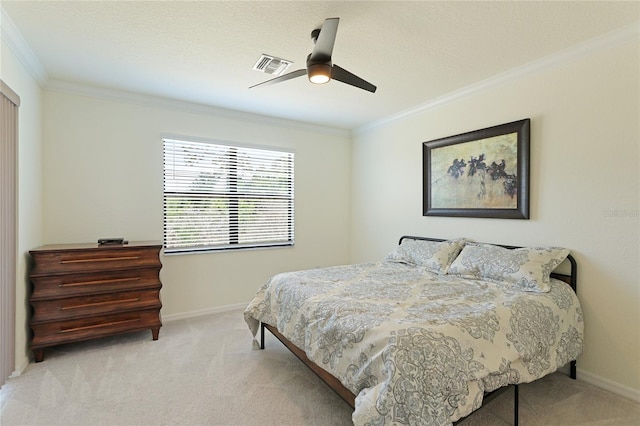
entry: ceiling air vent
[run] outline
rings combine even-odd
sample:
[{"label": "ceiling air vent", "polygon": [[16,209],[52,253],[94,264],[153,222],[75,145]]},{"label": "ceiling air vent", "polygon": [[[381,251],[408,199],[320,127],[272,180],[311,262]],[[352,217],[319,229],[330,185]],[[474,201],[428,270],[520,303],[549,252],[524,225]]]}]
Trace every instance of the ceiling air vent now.
[{"label": "ceiling air vent", "polygon": [[261,72],[278,76],[282,74],[293,62],[280,58],[264,54],[263,53],[252,69]]}]

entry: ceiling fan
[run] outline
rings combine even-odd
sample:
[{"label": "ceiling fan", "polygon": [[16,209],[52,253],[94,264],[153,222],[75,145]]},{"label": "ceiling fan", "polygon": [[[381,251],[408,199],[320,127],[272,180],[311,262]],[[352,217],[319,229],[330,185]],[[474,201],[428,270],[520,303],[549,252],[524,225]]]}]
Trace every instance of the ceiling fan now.
[{"label": "ceiling fan", "polygon": [[332,63],[332,54],[338,26],[339,18],[327,18],[321,28],[312,31],[311,37],[315,44],[312,52],[307,56],[306,65],[306,69],[299,69],[294,71],[252,86],[248,88],[273,84],[292,79],[306,74],[312,83],[319,84],[325,83],[333,79],[368,91],[374,93],[378,87]]}]

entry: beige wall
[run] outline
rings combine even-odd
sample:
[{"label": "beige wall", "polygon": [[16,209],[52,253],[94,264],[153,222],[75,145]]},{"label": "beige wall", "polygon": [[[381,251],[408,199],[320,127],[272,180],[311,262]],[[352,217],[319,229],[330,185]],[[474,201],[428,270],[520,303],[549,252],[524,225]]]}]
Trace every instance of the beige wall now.
[{"label": "beige wall", "polygon": [[[352,157],[352,262],[381,258],[392,249],[401,234],[413,234],[446,238],[465,236],[481,241],[519,245],[558,245],[570,248],[579,264],[579,297],[583,305],[586,326],[585,351],[578,361],[579,377],[597,382],[640,401],[640,322],[639,225],[640,191],[638,167],[640,158],[639,103],[639,48],[637,40],[626,43],[477,92],[406,117],[360,131],[354,138]],[[531,117],[531,220],[516,220],[422,217],[422,142],[521,119]]]},{"label": "beige wall", "polygon": [[41,244],[43,236],[42,219],[42,156],[41,152],[42,142],[42,92],[38,84],[3,40],[1,50],[1,79],[7,84],[20,96],[21,102],[19,110],[18,180],[18,225],[17,240],[18,246],[16,296],[16,370],[21,371],[27,366],[30,355],[28,348],[29,331],[27,323],[29,312],[28,296],[30,292],[27,278],[29,267],[28,250]]},{"label": "beige wall", "polygon": [[262,284],[275,272],[346,263],[349,259],[350,138],[348,132],[317,128],[271,119],[262,119],[246,114],[237,114],[147,98],[139,102],[105,99],[94,95],[75,94],[70,91],[46,90],[44,98],[44,243],[94,242],[101,237],[123,237],[129,240],[163,240],[162,136],[168,134],[289,148],[295,152],[295,190],[296,198],[295,247],[200,254],[163,256],[162,282],[163,318],[177,317],[248,302]]},{"label": "beige wall", "polygon": [[[176,134],[292,148],[296,153],[296,244],[294,248],[163,257],[163,316],[174,317],[245,303],[268,277],[278,271],[378,259],[391,250],[402,233],[448,237],[465,236],[484,241],[525,245],[561,245],[571,248],[579,263],[579,295],[585,309],[586,351],[579,361],[579,376],[640,400],[640,355],[639,192],[639,47],[637,42],[612,48],[425,110],[417,114],[358,132],[351,140],[343,133],[230,114],[143,102],[109,100],[90,94],[42,90],[3,41],[1,78],[20,95],[19,196],[16,367],[22,369],[28,360],[28,250],[45,243],[93,241],[102,236],[122,236],[131,239],[162,239],[162,133]],[[532,118],[531,220],[510,220],[421,217],[421,142],[528,117]]]}]

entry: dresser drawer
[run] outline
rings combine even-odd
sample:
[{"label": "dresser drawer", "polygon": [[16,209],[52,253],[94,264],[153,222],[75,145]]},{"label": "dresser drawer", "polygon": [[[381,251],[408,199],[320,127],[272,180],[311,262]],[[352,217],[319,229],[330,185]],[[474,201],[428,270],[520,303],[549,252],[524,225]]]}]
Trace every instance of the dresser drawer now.
[{"label": "dresser drawer", "polygon": [[31,252],[35,262],[31,277],[41,274],[48,274],[99,271],[108,271],[118,269],[128,269],[140,267],[161,266],[159,259],[159,248],[130,247],[120,246],[116,248],[99,248],[92,250],[73,250],[51,251]]},{"label": "dresser drawer", "polygon": [[31,325],[34,335],[31,346],[34,350],[58,344],[96,338],[127,332],[146,330],[160,327],[161,323],[158,309],[130,312],[79,319],[36,324]]},{"label": "dresser drawer", "polygon": [[122,291],[146,288],[157,288],[161,286],[159,275],[160,267],[142,269],[120,270],[105,272],[78,274],[39,276],[32,276],[33,291],[30,301],[54,298]]},{"label": "dresser drawer", "polygon": [[160,309],[162,305],[159,298],[159,287],[154,290],[144,290],[112,293],[108,293],[100,295],[65,298],[37,301],[31,301],[34,311],[32,323],[37,324],[44,322],[80,318],[90,316],[103,315],[128,311],[153,308]]}]

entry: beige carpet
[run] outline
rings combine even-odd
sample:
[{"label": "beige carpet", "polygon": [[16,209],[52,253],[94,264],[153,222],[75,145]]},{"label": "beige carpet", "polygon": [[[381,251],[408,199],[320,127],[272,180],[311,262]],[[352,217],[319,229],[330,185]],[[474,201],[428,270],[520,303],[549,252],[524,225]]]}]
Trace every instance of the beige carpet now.
[{"label": "beige carpet", "polygon": [[[251,336],[242,318],[242,310],[165,323],[158,340],[153,342],[149,331],[62,346],[46,351],[44,362],[30,365],[21,377],[9,379],[0,391],[1,402],[0,425],[278,425],[351,425],[351,409],[273,337],[268,334],[265,351],[253,350]],[[520,386],[520,425],[640,425],[640,405],[611,393],[559,374],[554,374],[535,383]],[[487,425],[508,425],[512,423],[512,393],[507,391],[462,422],[464,426]]]}]

